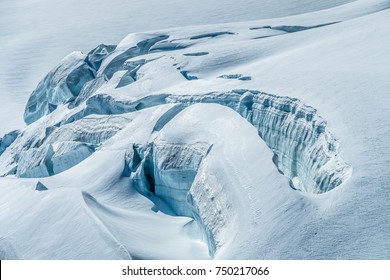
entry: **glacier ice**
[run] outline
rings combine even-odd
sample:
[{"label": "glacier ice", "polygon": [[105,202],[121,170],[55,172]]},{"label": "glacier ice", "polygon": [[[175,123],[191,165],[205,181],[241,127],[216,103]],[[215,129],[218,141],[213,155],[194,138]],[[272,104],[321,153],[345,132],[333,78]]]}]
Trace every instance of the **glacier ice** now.
[{"label": "glacier ice", "polygon": [[55,68],[41,81],[36,89],[31,95],[27,103],[24,118],[25,122],[29,124],[46,115],[56,109],[58,105],[65,103],[75,98],[80,92],[85,83],[91,80],[95,77],[95,70],[88,65],[85,61],[86,56],[79,52],[73,52],[63,59],[61,63]]},{"label": "glacier ice", "polygon": [[58,142],[55,144],[53,144],[54,153],[50,160],[52,170],[52,174],[57,174],[74,166],[88,157],[95,151],[95,147],[89,144],[71,141],[65,142]]},{"label": "glacier ice", "polygon": [[116,46],[114,45],[108,45],[100,44],[94,49],[90,51],[87,55],[85,59],[85,62],[89,65],[95,70],[98,70],[103,60],[111,53],[115,50]]},{"label": "glacier ice", "polygon": [[[387,158],[378,156],[385,152],[387,128],[380,124],[379,120],[387,119],[386,98],[383,94],[383,84],[371,89],[375,94],[368,96],[366,87],[348,76],[349,71],[360,77],[352,66],[361,60],[368,62],[374,57],[360,41],[363,33],[370,40],[377,36],[371,32],[373,25],[359,18],[349,21],[344,6],[337,15],[330,13],[273,20],[132,34],[117,45],[100,45],[85,55],[72,55],[52,71],[32,95],[30,110],[26,107],[27,127],[3,136],[0,143],[0,189],[3,199],[0,208],[3,217],[31,202],[31,217],[56,218],[80,228],[82,241],[65,241],[59,237],[53,237],[53,243],[88,245],[71,253],[61,249],[49,257],[62,256],[84,258],[91,248],[85,240],[92,239],[99,249],[92,250],[102,258],[314,258],[361,257],[363,252],[376,257],[386,256],[382,249],[388,245],[381,237],[388,229],[386,211],[374,211],[373,206],[386,209]],[[9,250],[2,256],[19,258],[18,250],[30,257],[34,255],[23,243],[17,227],[4,218],[0,230],[0,240],[10,228],[14,233],[18,242],[6,246]],[[372,68],[376,82],[387,72]],[[337,64],[340,50],[346,66]],[[348,40],[337,34],[336,29],[345,31]],[[349,52],[350,42],[355,42],[356,52]],[[176,254],[168,251],[175,247],[184,249]],[[388,32],[378,24],[377,28],[383,36]],[[369,139],[379,146],[366,145]],[[381,12],[369,18],[374,22]],[[35,250],[35,256],[48,256]],[[57,220],[51,225],[61,228]],[[374,60],[375,67],[380,66],[380,61]],[[356,251],[356,243],[364,249]]]},{"label": "glacier ice", "polygon": [[32,148],[26,151],[21,152],[17,170],[16,172],[16,176],[22,178],[33,178],[46,177],[54,174],[53,173],[52,168],[50,160],[54,153],[53,148],[50,144],[49,146],[45,146],[40,148]]},{"label": "glacier ice", "polygon": [[[183,92],[169,93],[158,93],[126,99],[110,94],[107,85],[112,84],[114,89],[124,89],[138,82],[140,69],[154,59],[136,58],[150,53],[179,50],[190,45],[179,45],[165,40],[170,36],[162,34],[153,34],[135,44],[112,46],[100,45],[85,56],[78,53],[71,54],[46,76],[31,96],[26,109],[26,122],[33,124],[20,132],[14,132],[5,138],[0,170],[3,175],[15,174],[21,178],[34,178],[47,177],[61,173],[79,164],[103,147],[105,143],[131,124],[134,117],[131,113],[142,112],[149,108],[173,104],[170,108],[157,119],[151,131],[151,138],[145,143],[128,141],[122,176],[128,177],[137,191],[153,201],[157,198],[165,203],[169,209],[167,213],[189,217],[195,220],[201,232],[200,238],[207,243],[210,255],[214,256],[217,250],[230,241],[221,230],[232,225],[234,218],[229,217],[234,209],[234,198],[223,194],[225,186],[217,182],[223,178],[208,172],[210,164],[203,164],[213,146],[213,142],[199,141],[194,143],[162,141],[158,135],[165,130],[165,126],[184,114],[190,108],[200,103],[215,104],[232,109],[257,129],[257,133],[273,153],[273,162],[279,171],[288,178],[293,189],[315,194],[326,192],[338,186],[350,177],[352,169],[339,155],[339,144],[327,127],[327,123],[316,110],[296,98],[271,94],[260,91],[244,89],[235,89],[228,91],[200,92],[193,94]],[[250,81],[252,77],[239,74],[224,74],[217,77],[231,80]],[[216,33],[192,36],[190,40],[219,37],[230,33]],[[69,111],[50,122],[42,117],[53,112],[60,112],[65,109]],[[181,74],[188,80],[199,80],[190,71],[180,70]],[[206,55],[201,52],[183,56],[196,57]],[[57,110],[59,104],[68,105]],[[222,209],[228,204],[228,209]]]},{"label": "glacier ice", "polygon": [[91,155],[94,151],[94,147],[85,143],[69,141],[67,142],[58,142],[52,145],[46,145],[39,148],[34,148],[21,152],[17,169],[16,176],[22,178],[36,178],[45,177],[57,174],[72,167]]},{"label": "glacier ice", "polygon": [[[131,171],[127,175],[132,177],[134,181],[141,180],[135,185],[139,192],[147,196],[153,194],[164,199],[176,214],[186,216],[193,216],[186,204],[187,195],[199,167],[201,161],[205,155],[204,149],[200,142],[198,145],[176,144],[159,144],[153,143],[146,147],[135,145],[128,155],[127,169]],[[208,147],[207,142],[203,146]]]},{"label": "glacier ice", "polygon": [[38,181],[36,185],[35,190],[40,191],[44,191],[48,190],[46,186],[40,182]]},{"label": "glacier ice", "polygon": [[87,102],[87,108],[72,117],[77,119],[86,115],[90,112],[100,114],[129,112],[166,103],[175,103],[187,106],[196,103],[215,103],[230,107],[238,112],[257,128],[261,137],[275,153],[274,161],[281,172],[291,179],[292,188],[311,193],[321,193],[331,190],[345,181],[351,176],[352,168],[343,161],[338,152],[339,144],[333,135],[328,131],[326,121],[319,116],[316,109],[306,105],[297,99],[269,94],[262,92],[243,89],[230,92],[214,93],[208,93],[201,95],[153,95],[136,101],[123,103],[113,100],[110,96],[96,95]]},{"label": "glacier ice", "polygon": [[20,131],[17,130],[13,131],[4,135],[1,139],[0,137],[0,155],[13,143],[19,134],[19,132]]},{"label": "glacier ice", "polygon": [[126,126],[131,120],[123,116],[100,116],[89,115],[89,116],[74,122],[58,126],[53,126],[41,127],[38,122],[37,125],[22,133],[12,133],[13,137],[16,137],[2,156],[0,164],[0,171],[5,175],[16,174],[17,177],[45,177],[57,174],[74,166],[92,154],[99,145],[109,139]]},{"label": "glacier ice", "polygon": [[58,142],[69,141],[73,141],[82,142],[94,145],[99,145],[103,142],[110,138],[126,126],[127,123],[131,121],[131,120],[123,116],[117,115],[89,115],[89,116],[71,123],[67,123],[62,125],[56,129],[45,139],[45,143],[54,144]]}]

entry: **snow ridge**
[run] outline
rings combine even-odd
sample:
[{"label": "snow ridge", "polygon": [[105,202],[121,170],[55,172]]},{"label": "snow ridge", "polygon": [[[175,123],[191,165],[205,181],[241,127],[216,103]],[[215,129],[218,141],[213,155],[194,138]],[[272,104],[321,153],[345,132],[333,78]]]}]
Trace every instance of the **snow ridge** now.
[{"label": "snow ridge", "polygon": [[339,154],[339,145],[336,139],[329,131],[325,120],[317,114],[317,110],[304,104],[298,99],[274,95],[252,90],[234,90],[228,93],[213,93],[195,97],[181,96],[171,96],[166,99],[170,102],[180,102],[189,105],[195,103],[216,103],[230,107],[238,112],[257,128],[259,135],[275,153],[274,162],[282,174],[290,178],[290,185],[295,189],[310,193],[322,193],[331,190],[347,180],[351,175],[353,168],[344,161]]}]

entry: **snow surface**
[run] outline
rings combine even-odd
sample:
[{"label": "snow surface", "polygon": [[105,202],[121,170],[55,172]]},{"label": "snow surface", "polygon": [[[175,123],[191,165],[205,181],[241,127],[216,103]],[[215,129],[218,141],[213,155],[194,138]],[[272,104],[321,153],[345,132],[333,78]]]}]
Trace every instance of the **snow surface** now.
[{"label": "snow surface", "polygon": [[[361,0],[326,9],[313,0],[303,10],[293,3],[298,15],[252,21],[185,27],[129,34],[116,45],[100,45],[85,54],[74,52],[67,56],[44,77],[28,100],[24,114],[27,127],[9,133],[1,139],[0,151],[0,216],[0,258],[53,259],[384,259],[390,258],[389,171],[390,160],[389,93],[390,56],[386,47],[390,42],[390,1],[380,0],[373,1]],[[285,16],[272,9],[265,16]]]},{"label": "snow surface", "polygon": [[2,101],[0,105],[0,120],[8,119],[0,124],[0,134],[22,127],[24,123],[22,118],[24,106],[29,96],[43,76],[65,56],[76,49],[86,52],[101,43],[115,44],[129,33],[181,26],[201,24],[209,24],[251,20],[284,16],[323,9],[349,2],[352,0],[335,0],[325,1],[303,0],[280,0],[276,3],[264,0],[251,0],[239,1],[223,0],[213,1],[201,0],[186,2],[179,0],[111,0],[108,6],[106,1],[86,0],[20,0],[16,1],[2,0],[0,4],[0,36],[2,43],[0,47],[0,96]]}]

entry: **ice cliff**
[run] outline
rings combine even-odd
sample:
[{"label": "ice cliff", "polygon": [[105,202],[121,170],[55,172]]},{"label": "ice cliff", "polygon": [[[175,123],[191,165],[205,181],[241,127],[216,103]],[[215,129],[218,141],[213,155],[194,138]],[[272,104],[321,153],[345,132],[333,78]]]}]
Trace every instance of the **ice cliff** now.
[{"label": "ice cliff", "polygon": [[[163,106],[170,106],[168,110],[158,116],[146,141],[131,141],[130,137],[123,148],[126,152],[122,177],[128,177],[137,191],[147,197],[156,197],[164,202],[175,215],[186,216],[195,219],[202,233],[199,237],[207,243],[211,256],[230,239],[221,234],[221,229],[231,226],[234,220],[234,196],[224,193],[226,186],[220,185],[226,173],[214,174],[205,162],[212,150],[225,145],[206,138],[201,141],[193,141],[200,129],[196,123],[192,128],[193,137],[187,137],[183,141],[177,134],[177,140],[163,141],[159,138],[166,133],[164,127],[185,117],[188,110],[197,104],[217,104],[217,107],[195,107],[207,110],[216,110],[222,114],[222,108],[227,107],[233,110],[257,130],[258,137],[268,146],[274,157],[267,161],[288,178],[293,189],[315,194],[329,191],[343,183],[350,177],[352,169],[339,154],[339,144],[327,127],[327,123],[318,113],[316,109],[298,99],[251,89],[233,89],[228,91],[194,92],[142,92],[135,96],[124,97],[114,93],[118,89],[125,90],[148,74],[145,66],[160,58],[154,55],[188,48],[193,40],[223,36],[233,36],[234,32],[217,32],[193,36],[184,42],[178,43],[167,34],[149,34],[127,38],[117,46],[100,45],[86,55],[76,52],[69,55],[41,81],[26,105],[25,120],[28,125],[23,131],[11,133],[3,138],[0,170],[3,176],[14,174],[21,178],[37,178],[55,175],[73,167],[100,150],[114,145],[109,140],[123,130],[128,132],[120,136],[127,137],[135,113]],[[252,79],[238,75],[219,75],[217,79],[235,79],[245,82]],[[181,57],[189,58],[209,55],[203,51],[193,55],[188,53]],[[189,81],[193,80],[186,70],[184,78]],[[183,74],[182,67],[178,67],[178,73]],[[214,128],[207,132],[211,137]]]},{"label": "ice cliff", "polygon": [[[386,157],[380,158],[385,151],[387,130],[379,125],[387,117],[386,96],[367,97],[368,87],[364,78],[374,71],[376,78],[387,71],[376,70],[379,62],[369,71],[353,71],[361,80],[345,75],[359,66],[359,59],[379,59],[363,45],[361,31],[372,41],[376,38],[364,17],[370,17],[383,38],[388,32],[381,23],[388,21],[388,3],[381,1],[372,7],[367,1],[357,1],[339,8],[307,15],[261,21],[131,34],[116,45],[100,45],[85,54],[78,52],[71,53],[47,74],[32,93],[25,108],[24,118],[27,126],[4,135],[0,140],[0,188],[5,198],[0,210],[6,213],[11,202],[24,201],[20,213],[38,207],[35,213],[72,225],[84,234],[72,240],[79,250],[60,250],[59,256],[84,258],[96,243],[100,258],[128,258],[137,259],[170,258],[305,258],[334,256],[345,257],[356,252],[355,239],[364,247],[375,233],[359,222],[361,211],[367,225],[374,212],[366,199],[372,195],[383,202],[386,196]],[[5,221],[3,226],[16,234],[15,242],[0,229],[0,240],[10,253],[0,252],[3,257],[31,257],[35,251],[22,244],[21,225]],[[380,248],[387,244],[384,240],[377,246],[364,248],[374,256],[384,256]],[[386,216],[377,213],[379,234],[386,232]],[[54,241],[68,249],[67,241],[58,235]],[[50,220],[51,225],[59,231],[65,227]],[[371,172],[382,169],[378,180]],[[382,149],[367,145],[371,140]],[[351,45],[357,46],[354,53],[348,50]],[[369,157],[368,165],[359,159]],[[345,30],[342,37],[334,30]],[[338,62],[344,58],[345,67]],[[18,187],[11,191],[11,183]],[[382,109],[374,112],[375,105]],[[382,190],[373,192],[378,185]],[[367,127],[375,128],[366,133]]]}]

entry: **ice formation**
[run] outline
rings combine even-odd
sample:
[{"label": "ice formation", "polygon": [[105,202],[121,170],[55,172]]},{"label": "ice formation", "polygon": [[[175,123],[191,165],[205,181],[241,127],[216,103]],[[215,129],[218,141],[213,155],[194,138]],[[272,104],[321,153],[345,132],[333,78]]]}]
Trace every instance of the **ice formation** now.
[{"label": "ice formation", "polygon": [[[88,53],[74,52],[63,59],[38,85],[29,98],[24,115],[27,127],[6,134],[0,141],[0,187],[10,202],[27,196],[25,207],[39,207],[36,213],[46,212],[52,220],[60,217],[86,234],[79,240],[73,239],[78,251],[59,250],[58,255],[36,255],[40,258],[86,258],[93,242],[97,244],[97,258],[151,259],[156,258],[285,258],[310,258],[316,254],[305,249],[293,251],[294,246],[325,246],[334,249],[344,235],[332,230],[333,215],[339,217],[340,229],[345,224],[359,228],[354,221],[335,215],[333,204],[343,207],[345,193],[351,192],[351,186],[362,186],[365,178],[359,160],[352,154],[361,148],[354,138],[362,132],[350,124],[342,106],[350,99],[339,93],[349,90],[343,83],[331,84],[333,73],[312,71],[314,82],[303,80],[302,75],[314,67],[311,59],[327,55],[335,41],[345,42],[333,32],[336,28],[355,31],[350,36],[356,39],[361,37],[353,22],[376,13],[387,13],[385,1],[373,7],[363,0],[333,10],[275,20],[130,34],[117,45],[99,45]],[[34,250],[10,239],[0,229],[0,258],[34,258]],[[288,82],[272,68],[286,63],[291,78]],[[321,244],[315,236],[322,226],[326,228]],[[10,181],[19,187],[12,196],[8,194]],[[4,224],[20,237],[18,228],[5,220]],[[62,203],[65,209],[52,213],[47,210]],[[51,196],[51,204],[39,204],[40,199]],[[349,107],[361,108],[363,102],[356,102]],[[331,67],[324,58],[320,68]],[[183,250],[168,252],[173,245]],[[11,209],[5,201],[0,210]],[[342,55],[354,55],[342,48]],[[65,242],[60,236],[52,242]],[[369,55],[361,47],[362,57]],[[330,57],[336,60],[338,56],[331,52]],[[53,222],[57,230],[63,226]],[[325,73],[328,79],[321,84]],[[345,126],[337,117],[344,118]],[[356,187],[356,193],[365,191]]]},{"label": "ice formation", "polygon": [[[62,172],[76,165],[95,152],[98,147],[120,131],[132,120],[131,113],[167,104],[176,105],[159,117],[153,128],[152,134],[161,134],[165,125],[174,120],[178,114],[185,114],[186,108],[198,103],[216,104],[228,107],[236,111],[257,129],[259,135],[274,153],[273,162],[281,173],[289,178],[291,186],[295,189],[310,193],[323,193],[336,187],[348,179],[351,173],[351,167],[338,154],[339,145],[327,128],[326,121],[319,116],[316,109],[304,104],[299,99],[283,96],[279,96],[253,90],[234,90],[226,92],[216,92],[189,94],[152,94],[128,101],[123,101],[106,94],[94,94],[113,79],[117,80],[115,89],[125,87],[136,82],[139,69],[147,63],[145,59],[130,61],[128,60],[147,53],[160,52],[180,48],[163,42],[170,36],[160,35],[138,42],[135,46],[116,49],[100,45],[86,56],[78,55],[76,60],[71,56],[63,60],[40,84],[28,102],[25,115],[27,123],[39,123],[41,118],[55,110],[57,105],[66,104],[70,110],[66,117],[46,128],[40,141],[31,146],[31,140],[36,137],[35,133],[21,134],[14,142],[14,146],[23,147],[25,150],[14,149],[6,166],[2,170],[3,174],[9,174],[10,166],[17,177],[37,178],[51,176]],[[203,233],[200,238],[208,244],[210,255],[214,255],[216,251],[226,240],[219,235],[219,229],[229,223],[227,210],[220,207],[229,196],[221,196],[215,188],[218,183],[214,182],[212,186],[204,183],[208,176],[213,176],[201,165],[214,145],[208,141],[192,143],[186,142],[172,143],[160,142],[158,137],[146,144],[129,142],[123,175],[129,177],[135,188],[146,197],[155,196],[165,202],[175,215],[186,216],[196,220]],[[190,40],[235,34],[222,32],[193,36]],[[217,78],[245,80],[241,74],[235,75],[223,75]],[[194,80],[186,71],[180,71],[187,80]],[[115,78],[118,72],[124,73],[119,79]],[[7,143],[9,150],[13,151],[13,144]],[[205,193],[205,189],[213,190]]]}]

